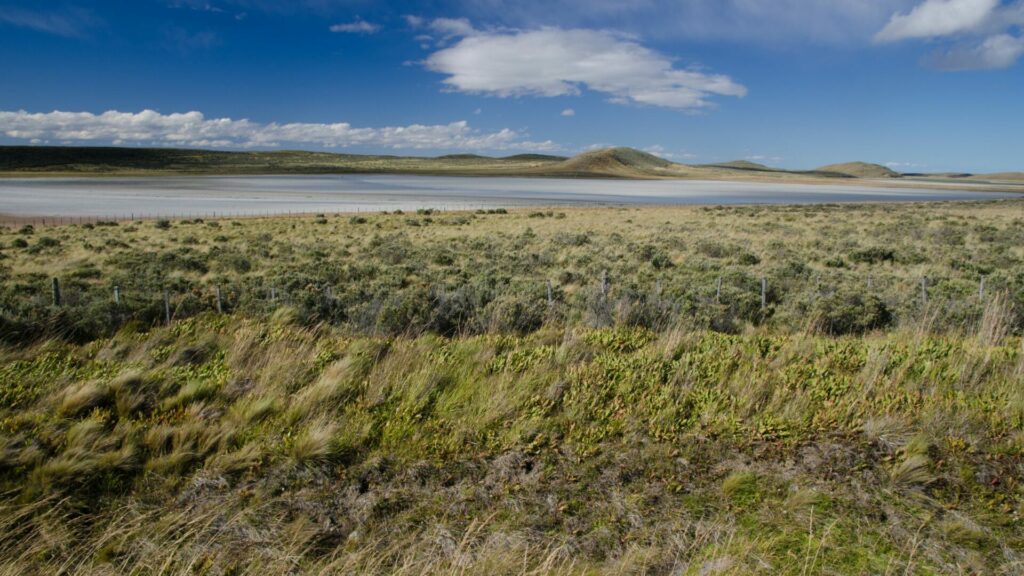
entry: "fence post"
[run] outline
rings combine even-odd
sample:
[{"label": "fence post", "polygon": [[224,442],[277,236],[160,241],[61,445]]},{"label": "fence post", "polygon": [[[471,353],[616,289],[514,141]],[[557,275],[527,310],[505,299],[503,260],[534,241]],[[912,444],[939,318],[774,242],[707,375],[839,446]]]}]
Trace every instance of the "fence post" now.
[{"label": "fence post", "polygon": [[120,305],[121,298],[120,297],[120,293],[119,286],[114,286],[113,292],[113,296],[114,304],[116,305]]},{"label": "fence post", "polygon": [[218,315],[223,313],[223,300],[221,288],[219,285],[215,287],[216,299],[216,307]]},{"label": "fence post", "polygon": [[58,278],[54,277],[52,280],[52,301],[54,306],[59,307],[62,305],[62,295],[60,286],[60,282]]},{"label": "fence post", "polygon": [[763,312],[766,308],[767,299],[766,299],[767,281],[765,277],[761,277],[761,309]]},{"label": "fence post", "polygon": [[553,305],[553,289],[551,279],[547,279],[547,302],[549,307]]},{"label": "fence post", "polygon": [[981,276],[979,286],[979,300],[984,300],[985,290],[985,283],[986,279],[985,276]]},{"label": "fence post", "polygon": [[721,300],[722,280],[721,276],[718,276],[716,283],[716,304],[720,304]]},{"label": "fence post", "polygon": [[171,321],[170,299],[169,290],[165,288],[163,292],[163,296],[165,316],[165,323],[169,325]]},{"label": "fence post", "polygon": [[601,291],[603,296],[607,296],[609,286],[608,285],[608,277],[606,269],[602,271],[601,287]]},{"label": "fence post", "polygon": [[928,298],[927,287],[928,283],[926,277],[921,277],[921,290],[922,304],[927,306]]}]

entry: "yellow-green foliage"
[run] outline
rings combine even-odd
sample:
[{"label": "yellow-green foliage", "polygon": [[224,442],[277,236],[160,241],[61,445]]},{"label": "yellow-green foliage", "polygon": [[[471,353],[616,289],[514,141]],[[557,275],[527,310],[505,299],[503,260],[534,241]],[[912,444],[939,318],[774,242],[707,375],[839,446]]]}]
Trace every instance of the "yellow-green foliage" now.
[{"label": "yellow-green foliage", "polygon": [[[339,215],[172,222],[160,227],[148,222],[92,227],[62,226],[45,229],[58,244],[36,251],[37,237],[0,226],[0,339],[11,344],[54,335],[76,343],[111,334],[127,323],[139,329],[164,322],[163,289],[170,290],[172,317],[180,320],[217,309],[217,287],[226,313],[272,321],[273,328],[328,323],[351,335],[480,334],[524,334],[546,325],[564,328],[634,326],[660,331],[670,327],[703,328],[738,334],[753,325],[788,333],[805,331],[844,336],[903,328],[931,334],[972,334],[989,344],[1024,331],[1024,203],[1014,202],[827,206],[583,208],[480,213],[366,214],[354,219]],[[61,309],[50,306],[51,278],[60,278],[66,298]],[[112,304],[114,285],[120,288],[121,304]],[[761,301],[761,278],[767,280],[764,307]],[[922,296],[921,279],[926,279],[927,301]],[[26,248],[11,243],[28,238]]]},{"label": "yellow-green foliage", "polygon": [[0,572],[23,572],[32,563],[44,572],[72,562],[83,572],[187,573],[202,565],[210,573],[276,571],[321,572],[450,572],[725,573],[1013,573],[1020,567],[1024,406],[1024,343],[1012,336],[992,345],[972,337],[932,337],[911,333],[843,338],[763,332],[730,335],[698,330],[657,334],[641,328],[542,330],[528,336],[353,338],[328,328],[206,316],[146,333],[129,331],[82,346],[48,344],[3,350],[0,372],[26,376],[2,383],[19,402],[0,407],[0,527]]}]

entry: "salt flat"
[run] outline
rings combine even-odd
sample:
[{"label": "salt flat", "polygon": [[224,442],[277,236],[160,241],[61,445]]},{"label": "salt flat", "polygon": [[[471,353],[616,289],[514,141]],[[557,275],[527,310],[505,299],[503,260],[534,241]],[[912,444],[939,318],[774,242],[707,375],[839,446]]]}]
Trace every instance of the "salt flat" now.
[{"label": "salt flat", "polygon": [[228,177],[206,176],[125,178],[54,178],[0,179],[0,213],[16,216],[153,217],[220,214],[256,215],[295,212],[345,212],[427,208],[466,209],[549,205],[728,204],[786,204],[974,200],[1020,198],[1015,194],[972,191],[968,185],[963,190],[891,188],[880,185],[847,185],[677,180],[653,181],[485,177],[460,177],[373,175],[330,175],[326,176],[262,176]]}]

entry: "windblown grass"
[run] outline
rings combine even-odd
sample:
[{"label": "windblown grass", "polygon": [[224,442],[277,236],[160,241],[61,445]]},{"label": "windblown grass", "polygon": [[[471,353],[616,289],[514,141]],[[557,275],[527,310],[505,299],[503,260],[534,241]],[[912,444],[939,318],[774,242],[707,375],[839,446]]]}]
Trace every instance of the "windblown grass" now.
[{"label": "windblown grass", "polygon": [[1014,574],[1024,568],[1021,475],[1024,458],[1024,344],[1016,337],[885,335],[840,338],[761,331],[732,335],[683,328],[657,333],[641,328],[543,330],[527,336],[352,338],[333,329],[204,315],[145,333],[128,331],[81,346],[52,342],[2,351],[4,382],[24,382],[24,395],[0,411],[0,573],[200,573],[539,574],[543,573]]},{"label": "windblown grass", "polygon": [[[818,574],[1018,574],[1024,571],[1024,225],[1017,202],[949,205],[608,209],[467,214],[399,214],[6,230],[0,238],[0,574]],[[49,277],[62,278],[64,305],[49,305]],[[172,323],[163,325],[162,286],[174,293]],[[224,314],[215,314],[215,286],[225,294]],[[763,309],[759,295],[761,277],[770,279]],[[112,286],[120,286],[121,305],[111,305]]]}]

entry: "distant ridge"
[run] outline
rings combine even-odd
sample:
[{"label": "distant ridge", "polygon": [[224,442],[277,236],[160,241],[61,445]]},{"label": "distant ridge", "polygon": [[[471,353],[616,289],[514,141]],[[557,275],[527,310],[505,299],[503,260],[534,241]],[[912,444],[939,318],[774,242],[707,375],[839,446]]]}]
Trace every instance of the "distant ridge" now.
[{"label": "distant ridge", "polygon": [[488,157],[476,154],[451,154],[447,155],[438,156],[437,159],[444,160],[477,160],[488,159]]},{"label": "distant ridge", "polygon": [[293,150],[259,151],[234,151],[164,148],[45,146],[0,146],[0,177],[104,177],[196,175],[233,176],[258,175],[316,175],[375,174],[443,176],[488,176],[572,178],[673,179],[810,183],[834,180],[891,179],[913,187],[951,186],[959,182],[970,182],[980,190],[1024,192],[1024,172],[985,174],[938,173],[930,174],[900,174],[884,166],[859,162],[828,165],[815,170],[799,171],[776,168],[745,160],[702,165],[675,163],[643,151],[626,147],[613,147],[585,152],[573,157],[536,153],[521,153],[500,158],[468,153],[449,154],[436,157],[358,154]]},{"label": "distant ridge", "polygon": [[569,175],[576,174],[590,174],[611,177],[636,178],[654,177],[660,175],[663,171],[676,165],[655,155],[631,148],[617,147],[585,152],[567,160],[552,169]]},{"label": "distant ridge", "polygon": [[968,177],[979,179],[998,181],[1024,182],[1024,172],[1004,172],[1002,173],[996,173],[977,175],[971,175]]},{"label": "distant ridge", "polygon": [[779,169],[773,168],[762,164],[744,160],[726,162],[702,165],[702,166],[712,168],[722,168],[736,170],[761,171],[780,171]]},{"label": "distant ridge", "polygon": [[824,166],[817,168],[814,172],[829,174],[827,173],[838,174],[844,176],[858,178],[899,178],[901,174],[881,165],[862,162],[849,162],[851,163],[836,164]]},{"label": "distant ridge", "polygon": [[503,160],[524,161],[566,161],[568,158],[564,156],[530,153],[520,154],[502,157]]}]

